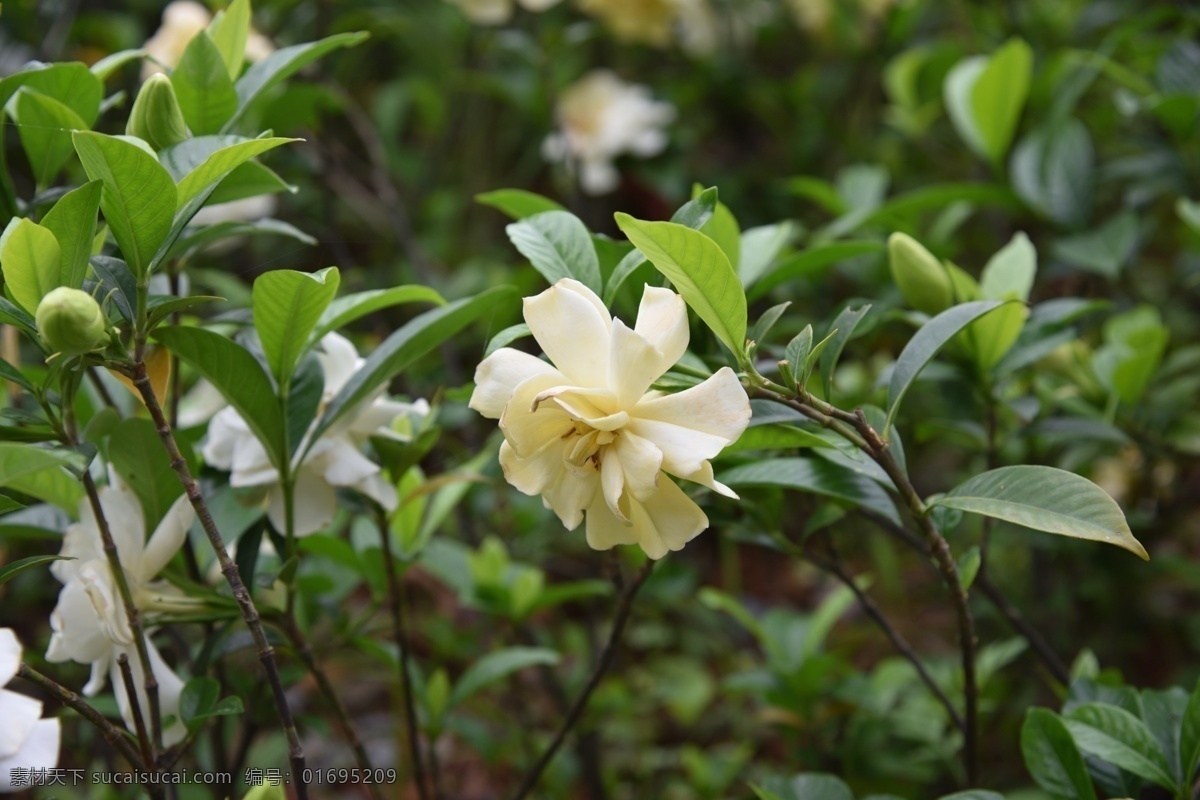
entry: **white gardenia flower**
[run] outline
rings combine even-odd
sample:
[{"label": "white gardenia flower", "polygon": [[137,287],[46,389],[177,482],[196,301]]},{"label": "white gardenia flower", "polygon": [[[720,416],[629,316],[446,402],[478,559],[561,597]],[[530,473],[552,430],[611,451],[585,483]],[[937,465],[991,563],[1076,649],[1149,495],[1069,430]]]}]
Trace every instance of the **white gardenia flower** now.
[{"label": "white gardenia flower", "polygon": [[[45,657],[52,662],[74,661],[92,666],[91,676],[82,693],[95,696],[111,680],[125,725],[134,731],[134,719],[118,663],[119,655],[127,655],[139,697],[139,705],[145,714],[149,707],[144,691],[144,674],[122,600],[105,555],[100,531],[91,505],[85,498],[80,505],[79,521],[67,527],[60,555],[74,560],[53,562],[51,572],[64,585],[50,620],[53,634]],[[110,484],[99,489],[100,501],[135,605],[140,609],[164,608],[186,600],[166,582],[153,580],[183,545],[195,514],[185,494],[172,505],[147,541],[142,510],[136,495],[110,470]],[[182,740],[187,732],[179,718],[179,699],[184,683],[166,664],[147,636],[148,656],[157,681],[162,716],[174,715],[177,721],[163,732],[164,743],[169,746]]]},{"label": "white gardenia flower", "polygon": [[[26,787],[13,787],[12,770],[16,768],[35,769],[52,769],[57,766],[60,741],[60,721],[56,718],[42,719],[42,703],[34,698],[0,688],[0,793],[24,791]],[[17,673],[21,662],[22,648],[12,628],[0,628],[0,686],[7,684]]]},{"label": "white gardenia flower", "polygon": [[653,99],[647,87],[626,83],[609,70],[594,70],[564,91],[557,104],[556,115],[560,130],[547,138],[543,145],[543,156],[551,161],[565,161],[578,167],[581,187],[590,194],[604,194],[616,188],[620,176],[612,162],[619,154],[630,153],[639,157],[651,157],[665,149],[668,139],[664,128],[675,118],[674,106]]},{"label": "white gardenia flower", "polygon": [[646,286],[634,329],[611,317],[598,296],[580,282],[564,278],[540,295],[524,299],[524,318],[551,363],[508,347],[496,351],[478,366],[470,407],[489,418],[498,419],[505,438],[499,457],[507,481],[527,495],[537,495],[573,531],[585,517],[588,545],[599,550],[636,543],[654,560],[682,547],[709,525],[704,512],[665,473],[709,487],[726,496],[737,497],[729,488],[715,481],[709,460],[740,436],[751,418],[750,402],[735,373],[726,366],[697,386],[672,395],[647,389],[684,355],[689,339],[687,309],[681,297],[668,289]]},{"label": "white gardenia flower", "polygon": [[[293,466],[296,481],[294,531],[298,537],[317,532],[331,523],[337,508],[336,487],[352,488],[375,500],[388,511],[394,510],[398,502],[396,488],[383,477],[381,468],[362,453],[362,447],[372,435],[406,441],[406,437],[390,428],[397,417],[410,414],[421,416],[430,411],[426,400],[404,403],[383,398],[380,393],[349,410],[304,453],[304,444],[297,450],[305,456]],[[278,472],[271,464],[265,449],[236,410],[229,406],[212,417],[202,453],[207,464],[231,472],[230,485],[236,487],[261,486],[267,488],[268,514],[273,527],[283,533],[286,523],[283,491]],[[349,340],[333,332],[323,337],[316,352],[324,371],[325,383],[317,420],[337,393],[365,363]]]},{"label": "white gardenia flower", "polygon": [[[511,18],[513,10],[513,0],[446,0],[452,4],[460,8],[471,22],[481,25],[497,25],[505,23]],[[562,0],[517,0],[518,4],[525,10],[533,12],[542,12],[558,4]]]},{"label": "white gardenia flower", "polygon": [[[199,33],[207,28],[213,19],[207,7],[194,0],[174,0],[163,11],[161,27],[142,45],[149,58],[143,62],[142,80],[164,70],[159,65],[171,68],[178,64],[189,42]],[[245,57],[250,62],[260,61],[276,50],[270,40],[258,32],[251,30],[246,42]]]}]

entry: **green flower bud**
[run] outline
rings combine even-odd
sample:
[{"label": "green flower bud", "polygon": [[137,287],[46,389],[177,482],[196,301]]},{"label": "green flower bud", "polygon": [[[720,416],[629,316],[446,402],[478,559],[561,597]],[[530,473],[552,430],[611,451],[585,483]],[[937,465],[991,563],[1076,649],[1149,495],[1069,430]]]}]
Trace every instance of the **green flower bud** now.
[{"label": "green flower bud", "polygon": [[170,80],[164,74],[155,74],[143,84],[133,106],[125,133],[142,139],[156,150],[162,150],[188,138],[188,131]]},{"label": "green flower bud", "polygon": [[40,336],[53,351],[68,356],[78,355],[94,350],[106,340],[107,321],[99,304],[92,296],[81,290],[65,287],[60,287],[48,293],[38,305],[35,316],[36,323]]},{"label": "green flower bud", "polygon": [[893,279],[905,300],[911,307],[931,315],[937,314],[953,305],[954,300],[951,280],[946,270],[936,257],[911,237],[901,233],[894,233],[888,239],[889,266]]}]

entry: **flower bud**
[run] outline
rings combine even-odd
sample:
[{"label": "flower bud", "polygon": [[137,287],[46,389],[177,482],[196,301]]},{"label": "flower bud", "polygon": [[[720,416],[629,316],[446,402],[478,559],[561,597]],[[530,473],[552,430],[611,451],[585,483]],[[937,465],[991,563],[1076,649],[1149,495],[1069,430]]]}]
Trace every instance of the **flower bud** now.
[{"label": "flower bud", "polygon": [[84,291],[67,287],[60,287],[53,290],[42,299],[36,310],[35,319],[40,336],[53,351],[68,356],[83,354],[99,347],[106,339],[107,322],[99,303],[90,295]]},{"label": "flower bud", "polygon": [[888,239],[889,266],[893,279],[905,300],[911,307],[931,315],[937,314],[953,305],[953,292],[950,277],[938,259],[913,238],[901,233],[894,233]]},{"label": "flower bud", "polygon": [[144,83],[134,103],[126,130],[126,134],[140,138],[156,150],[162,150],[188,138],[187,128],[171,82],[166,76],[160,73],[152,76]]}]

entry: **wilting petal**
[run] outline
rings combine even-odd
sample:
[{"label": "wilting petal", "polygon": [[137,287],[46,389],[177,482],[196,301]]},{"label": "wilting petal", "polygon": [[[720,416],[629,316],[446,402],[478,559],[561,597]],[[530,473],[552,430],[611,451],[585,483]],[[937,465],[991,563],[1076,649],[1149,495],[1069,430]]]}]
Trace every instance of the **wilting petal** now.
[{"label": "wilting petal", "polygon": [[657,490],[663,457],[662,451],[650,441],[627,430],[622,430],[604,457],[605,462],[612,460],[620,460],[626,487],[630,490],[635,498],[643,502]]},{"label": "wilting petal", "polygon": [[596,550],[608,550],[615,546],[634,544],[638,542],[637,533],[631,524],[620,519],[611,510],[604,497],[597,495],[587,510],[586,538],[589,546]]},{"label": "wilting petal", "polygon": [[665,364],[661,354],[644,337],[627,327],[619,320],[614,320],[611,334],[608,385],[615,394],[619,408],[628,409],[635,406],[653,382],[663,374],[671,364]]},{"label": "wilting petal", "polygon": [[600,299],[582,283],[571,279],[562,279],[541,294],[524,300],[524,317],[534,337],[555,366],[573,384],[586,387],[604,388],[607,382],[611,318]]},{"label": "wilting petal", "polygon": [[61,725],[58,719],[51,718],[40,720],[32,727],[19,750],[7,756],[0,754],[0,792],[19,791],[22,787],[13,787],[12,776],[16,768],[31,770],[53,769],[57,766],[60,746]]},{"label": "wilting petal", "polygon": [[644,504],[631,499],[629,515],[640,546],[651,559],[661,559],[667,552],[681,550],[685,544],[708,527],[708,519],[701,509],[672,481],[664,478],[660,481],[658,490]]},{"label": "wilting petal", "polygon": [[0,689],[0,719],[4,719],[4,724],[0,726],[0,758],[9,757],[18,752],[41,716],[42,706],[40,701],[22,694]]},{"label": "wilting petal", "polygon": [[194,510],[186,494],[180,496],[167,512],[154,533],[146,545],[138,571],[138,577],[142,583],[148,582],[158,574],[180,549],[195,518]]},{"label": "wilting petal", "polygon": [[519,384],[535,375],[557,375],[556,385],[566,383],[566,378],[547,362],[533,356],[511,348],[501,348],[482,361],[476,369],[474,380],[476,385],[469,402],[470,407],[489,419],[499,419],[507,402]]},{"label": "wilting petal", "polygon": [[669,289],[647,285],[644,289],[634,330],[658,352],[662,360],[660,375],[680,360],[686,350],[690,338],[686,305],[681,296]]},{"label": "wilting petal", "polygon": [[[302,468],[297,474],[294,495],[294,536],[305,536],[327,527],[332,521],[337,509],[335,489],[323,480],[321,474],[312,470]],[[269,520],[276,530],[282,533],[286,531],[286,519],[282,487],[276,486],[271,489],[269,496],[268,513]]]},{"label": "wilting petal", "polygon": [[574,428],[574,424],[562,409],[553,404],[545,403],[538,405],[536,411],[532,410],[536,399],[540,393],[554,385],[557,376],[544,374],[529,378],[516,387],[500,418],[500,427],[510,445],[524,458],[531,457],[560,439]]},{"label": "wilting petal", "polygon": [[723,448],[737,439],[745,429],[750,419],[750,408],[747,396],[732,370],[726,366],[702,383],[680,393],[643,399],[634,409],[629,429],[653,442],[664,452],[663,469],[676,475],[687,476],[701,470],[703,462],[716,456]]}]

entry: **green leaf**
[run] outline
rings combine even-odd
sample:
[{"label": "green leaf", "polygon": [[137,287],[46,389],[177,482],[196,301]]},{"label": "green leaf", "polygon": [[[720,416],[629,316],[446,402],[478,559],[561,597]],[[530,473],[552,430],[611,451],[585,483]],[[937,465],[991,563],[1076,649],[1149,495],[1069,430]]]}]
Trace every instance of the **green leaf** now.
[{"label": "green leaf", "polygon": [[[701,229],[712,217],[717,203],[717,191],[714,186],[701,192],[678,209],[669,221],[697,230]],[[611,305],[624,282],[640,267],[646,263],[646,257],[641,251],[635,248],[625,255],[612,271],[604,290],[603,299],[605,305]]]},{"label": "green leaf", "polygon": [[154,157],[131,140],[90,132],[81,132],[74,135],[75,146],[89,179],[102,181],[103,188],[100,207],[126,262],[140,282],[146,280],[153,257],[171,229],[177,198],[175,183]]},{"label": "green leaf", "polygon": [[191,227],[172,244],[165,258],[176,258],[190,252],[198,252],[211,243],[232,237],[243,236],[274,235],[288,237],[310,246],[317,243],[316,239],[288,223],[268,218],[264,218],[251,222],[229,221],[198,227]]},{"label": "green leaf", "polygon": [[298,191],[297,187],[289,184],[271,169],[256,161],[248,161],[233,169],[220,183],[207,200],[209,204],[219,204],[252,197],[282,192],[294,194]]},{"label": "green leaf", "polygon": [[1094,149],[1088,129],[1079,121],[1072,118],[1037,129],[1020,141],[1012,153],[1009,170],[1013,188],[1023,201],[1040,214],[1062,224],[1077,228],[1085,224],[1092,210],[1095,163]]},{"label": "green leaf", "polygon": [[1132,211],[1124,211],[1093,231],[1058,240],[1053,247],[1054,256],[1074,266],[1115,279],[1132,256],[1138,241],[1139,226],[1136,214]]},{"label": "green leaf", "polygon": [[473,297],[463,299],[429,311],[413,319],[386,339],[367,359],[363,366],[356,372],[329,403],[310,439],[313,442],[345,413],[356,407],[373,392],[420,357],[457,333],[477,319],[492,311],[512,293],[511,287],[502,286],[489,289]]},{"label": "green leaf", "polygon": [[181,110],[188,126],[195,135],[217,134],[238,108],[238,96],[222,53],[207,32],[202,31],[192,38],[170,77]]},{"label": "green leaf", "polygon": [[53,468],[65,467],[77,472],[87,467],[89,459],[79,451],[62,448],[53,449],[0,441],[0,487],[9,486],[22,477]]},{"label": "green leaf", "polygon": [[18,369],[6,361],[0,358],[0,379],[13,383],[32,393],[36,391],[33,383]]},{"label": "green leaf", "polygon": [[118,69],[128,63],[146,58],[147,52],[143,49],[126,49],[105,56],[91,65],[89,69],[92,74],[101,81],[105,80]]},{"label": "green leaf", "polygon": [[797,775],[789,779],[774,778],[766,780],[761,787],[751,787],[765,800],[855,800],[851,790],[841,779],[831,775],[819,773],[807,773]]},{"label": "green leaf", "polygon": [[1168,789],[1176,789],[1167,759],[1160,746],[1143,721],[1124,709],[1103,703],[1087,703],[1072,710],[1063,722],[1079,749]]},{"label": "green leaf", "polygon": [[769,424],[767,425],[752,425],[745,430],[739,439],[722,451],[725,454],[747,451],[804,448],[825,448],[832,447],[830,442],[806,429],[784,424]]},{"label": "green leaf", "polygon": [[964,551],[957,561],[957,566],[960,583],[964,591],[968,591],[977,575],[982,562],[981,549],[977,546],[973,546]]},{"label": "green leaf", "polygon": [[1032,708],[1027,711],[1020,737],[1021,750],[1027,769],[1038,785],[1055,796],[1075,800],[1096,800],[1096,795],[1082,757],[1062,719],[1047,708]]},{"label": "green leaf", "polygon": [[489,206],[498,210],[515,220],[519,220],[549,211],[560,211],[565,210],[559,203],[536,193],[518,189],[501,189],[490,192],[477,194],[474,199],[481,204]]},{"label": "green leaf", "polygon": [[819,362],[824,384],[825,397],[832,397],[833,376],[845,346],[851,338],[855,330],[871,308],[871,304],[866,304],[854,310],[848,306],[841,311],[831,324],[830,331],[826,338],[828,344],[821,353]]},{"label": "green leaf", "polygon": [[931,502],[933,506],[939,505],[1010,522],[1044,532],[1113,544],[1148,560],[1147,552],[1133,536],[1118,504],[1099,487],[1081,476],[1052,467],[1032,465],[1020,465],[995,469],[973,477]]},{"label": "green leaf", "polygon": [[91,181],[63,195],[44,217],[41,224],[53,233],[61,249],[61,267],[58,281],[60,285],[72,288],[81,288],[88,271],[88,265],[96,229],[98,213],[103,187],[100,181]]},{"label": "green leaf", "polygon": [[[699,230],[715,242],[728,259],[732,268],[736,272],[739,267],[741,248],[740,240],[741,236],[740,227],[735,217],[725,204],[719,202],[715,203],[712,215]],[[706,190],[697,184],[693,188],[693,199],[700,199]]]},{"label": "green leaf", "polygon": [[732,352],[739,363],[744,359],[745,338],[747,323],[746,297],[733,267],[714,241],[705,235],[677,223],[640,221],[619,212],[615,220],[632,242],[674,285],[686,302]]},{"label": "green leaf", "polygon": [[16,302],[31,314],[35,313],[41,298],[59,285],[62,257],[58,241],[52,232],[28,219],[13,219],[1,239],[0,263],[6,287]]},{"label": "green leaf", "polygon": [[52,98],[24,87],[16,94],[16,108],[20,138],[29,161],[38,187],[49,187],[73,152],[72,133],[78,130],[87,130],[89,126],[68,106]]},{"label": "green leaf", "polygon": [[601,288],[601,279],[598,258],[586,226],[574,215],[566,211],[547,211],[507,225],[506,232],[513,244],[552,285],[562,278],[574,278],[599,295]]},{"label": "green leaf", "polygon": [[175,326],[159,328],[152,336],[181,359],[189,364],[214,385],[243,418],[264,447],[274,466],[279,469],[283,463],[286,450],[284,424],[271,382],[255,357],[243,347],[225,336],[201,328]]},{"label": "green leaf", "polygon": [[773,486],[825,495],[876,511],[897,522],[899,518],[896,508],[884,490],[878,483],[825,460],[796,457],[788,458],[768,459],[738,466],[722,472],[716,479],[732,487],[743,486]]},{"label": "green leaf", "polygon": [[224,298],[214,296],[194,295],[186,297],[180,297],[153,295],[148,298],[147,305],[148,310],[147,319],[147,327],[152,330],[172,315],[205,303],[224,300]]},{"label": "green leaf", "polygon": [[20,87],[27,87],[56,100],[70,108],[83,120],[85,129],[91,127],[97,119],[103,94],[103,85],[100,79],[90,71],[86,65],[78,62],[69,63],[39,64],[31,69],[23,70],[0,80],[0,106],[6,106]]},{"label": "green leaf", "polygon": [[797,229],[793,223],[786,222],[752,228],[742,232],[740,240],[740,250],[737,270],[743,285],[747,289],[759,279],[776,260],[781,252],[796,237]]},{"label": "green leaf", "polygon": [[419,285],[404,285],[388,289],[370,290],[349,295],[333,300],[322,315],[311,336],[314,341],[318,340],[328,333],[339,329],[373,312],[398,305],[414,302],[431,303],[437,305],[445,305],[446,301],[434,289]]},{"label": "green leaf", "polygon": [[970,302],[954,306],[934,317],[919,329],[903,350],[894,367],[889,384],[888,395],[888,411],[886,427],[891,427],[901,402],[912,383],[930,360],[939,352],[941,348],[970,323],[1003,305],[1005,301],[988,300]]},{"label": "green leaf", "polygon": [[240,73],[244,63],[246,44],[249,36],[251,23],[251,5],[249,0],[233,0],[224,10],[211,26],[210,33],[213,43],[223,59],[230,79],[236,79]]},{"label": "green leaf", "polygon": [[794,278],[812,274],[832,264],[845,260],[873,253],[880,253],[886,251],[886,246],[882,243],[874,241],[842,241],[811,247],[782,259],[766,270],[748,293],[751,300],[762,296],[775,287]]},{"label": "green leaf", "polygon": [[531,335],[531,330],[527,324],[520,323],[504,329],[495,335],[488,343],[485,349],[484,358],[488,357],[495,351],[504,347],[518,339]]},{"label": "green leaf", "polygon": [[0,585],[2,585],[20,573],[30,568],[60,560],[75,560],[70,557],[47,555],[40,555],[25,558],[3,565],[0,569]]},{"label": "green leaf", "polygon": [[78,477],[58,466],[21,475],[6,482],[7,487],[34,497],[44,502],[54,505],[72,515],[78,514],[80,502],[84,499],[84,492]]},{"label": "green leaf", "polygon": [[1136,404],[1149,386],[1161,362],[1169,337],[1169,330],[1162,322],[1157,308],[1146,304],[1108,318],[1103,327],[1104,344],[1094,352],[1092,367],[1101,384],[1126,404]]},{"label": "green leaf", "polygon": [[299,140],[281,137],[251,139],[229,136],[191,138],[159,156],[165,164],[169,163],[173,171],[186,163],[192,163],[199,157],[203,157],[202,161],[185,175],[178,183],[178,206],[181,210],[205,190],[214,187],[235,169],[251,159],[279,146]]},{"label": "green leaf", "polygon": [[183,494],[183,487],[172,470],[170,461],[152,422],[144,418],[129,418],[118,423],[109,435],[105,451],[110,463],[139,499],[145,519],[145,530],[153,531],[174,502]]},{"label": "green leaf", "polygon": [[984,299],[1007,299],[1012,298],[1027,301],[1032,287],[1037,268],[1037,253],[1029,239],[1023,232],[1017,232],[1008,244],[989,259],[981,274],[980,285]]},{"label": "green leaf", "polygon": [[554,665],[560,661],[560,655],[555,651],[547,648],[531,647],[509,647],[489,653],[472,664],[463,674],[455,684],[449,700],[449,707],[454,707],[485,687],[502,679],[508,675],[526,667],[538,665]]},{"label": "green leaf", "polygon": [[253,319],[270,369],[282,393],[290,381],[293,368],[308,345],[310,335],[335,296],[340,282],[340,275],[336,267],[330,267],[311,274],[290,270],[274,270],[264,273],[255,280],[253,291]]},{"label": "green leaf", "polygon": [[338,48],[357,45],[369,37],[367,32],[337,34],[318,41],[281,48],[248,68],[235,85],[238,102],[236,111],[226,123],[221,132],[229,132],[251,105],[269,89],[317,59]]},{"label": "green leaf", "polygon": [[100,284],[100,296],[110,298],[123,318],[132,323],[135,315],[137,290],[137,282],[127,264],[121,259],[105,256],[93,256],[89,262]]},{"label": "green leaf", "polygon": [[1006,153],[1011,142],[1030,87],[1033,56],[1030,46],[1020,39],[1011,39],[992,55],[972,88],[970,100],[973,119],[982,140],[985,156],[995,163]]},{"label": "green leaf", "polygon": [[793,375],[801,372],[811,352],[813,343],[813,330],[810,323],[788,343],[785,349],[785,357],[792,369]]},{"label": "green leaf", "polygon": [[1179,755],[1183,771],[1184,782],[1190,782],[1195,776],[1197,771],[1200,767],[1200,680],[1191,694],[1183,717],[1180,734]]}]

